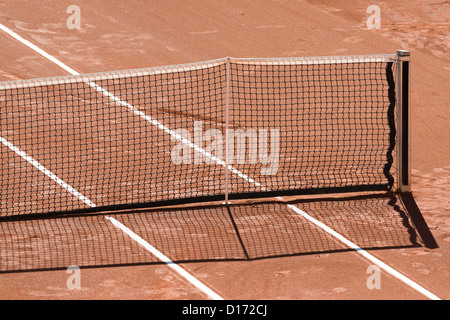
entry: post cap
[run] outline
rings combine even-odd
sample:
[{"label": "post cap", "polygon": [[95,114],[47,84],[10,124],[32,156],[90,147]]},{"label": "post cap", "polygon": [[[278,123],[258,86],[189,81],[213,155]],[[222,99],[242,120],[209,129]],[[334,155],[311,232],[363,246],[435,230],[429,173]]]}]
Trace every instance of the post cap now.
[{"label": "post cap", "polygon": [[400,57],[409,57],[410,55],[410,51],[404,50],[397,50],[397,55]]}]

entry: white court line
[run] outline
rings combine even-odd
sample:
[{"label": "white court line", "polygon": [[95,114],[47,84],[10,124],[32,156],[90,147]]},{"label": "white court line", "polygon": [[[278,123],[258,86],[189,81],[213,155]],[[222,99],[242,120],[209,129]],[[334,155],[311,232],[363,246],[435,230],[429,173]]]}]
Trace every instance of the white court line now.
[{"label": "white court line", "polygon": [[398,279],[404,283],[428,298],[432,300],[441,300],[437,296],[432,293],[419,285],[410,279],[386,264],[380,260],[358,246],[343,236],[316,219],[312,217],[297,207],[293,205],[287,205],[289,208],[328,233],[349,247],[354,250],[379,267],[389,274]]},{"label": "white court line", "polygon": [[[353,249],[371,262],[376,264],[385,271],[420,293],[433,300],[438,300],[438,297],[400,273],[383,262],[357,246],[335,231],[319,221],[310,216],[298,208],[292,205],[288,205],[288,207],[296,212],[346,245]],[[110,93],[94,84],[96,89],[111,97],[115,101],[127,107],[136,114],[140,116],[181,141],[215,161],[222,166],[226,167],[225,162],[208,153],[188,140],[180,136],[162,124],[125,102],[114,96]],[[80,74],[74,70],[25,39],[20,36],[8,28],[0,24],[0,29],[11,35],[13,37],[70,73],[74,75]],[[262,186],[261,184],[228,165],[228,169],[242,178],[258,186]]]},{"label": "white court line", "polygon": [[29,41],[25,39],[7,27],[0,23],[0,29],[23,44],[27,46],[47,59],[51,61],[69,73],[73,75],[79,75],[79,73],[73,69],[69,67],[56,58],[46,52]]},{"label": "white court line", "polygon": [[[167,257],[151,245],[115,219],[111,217],[106,217],[108,220],[125,233],[166,264],[200,290],[202,291],[214,300],[224,300],[222,298],[182,268],[175,264]],[[0,136],[0,142],[15,152],[25,160],[34,166],[62,187],[75,196],[91,207],[95,207],[94,203],[61,179],[34,159],[8,141]]]},{"label": "white court line", "polygon": [[165,263],[177,273],[187,280],[187,281],[206,294],[213,300],[223,300],[223,298],[217,294],[185,270],[173,262],[166,256],[150,244],[117,220],[111,217],[106,217],[113,225],[121,230],[130,237],[150,252],[160,260]]},{"label": "white court line", "polygon": [[[168,258],[159,251],[115,219],[110,217],[105,217],[116,226],[162,261],[200,290],[202,291],[214,300],[224,300],[222,298],[182,268],[175,264]],[[90,200],[57,176],[54,173],[47,169],[36,160],[28,155],[24,152],[2,137],[0,135],[0,142],[15,152],[21,157],[38,169],[66,190],[91,207],[97,206]]]},{"label": "white court line", "polygon": [[52,172],[46,168],[36,160],[14,145],[2,137],[0,135],[0,140],[4,145],[12,150],[29,163],[35,167],[58,184],[65,189],[70,193],[91,207],[95,207],[96,206],[93,202],[67,183],[61,179]]}]

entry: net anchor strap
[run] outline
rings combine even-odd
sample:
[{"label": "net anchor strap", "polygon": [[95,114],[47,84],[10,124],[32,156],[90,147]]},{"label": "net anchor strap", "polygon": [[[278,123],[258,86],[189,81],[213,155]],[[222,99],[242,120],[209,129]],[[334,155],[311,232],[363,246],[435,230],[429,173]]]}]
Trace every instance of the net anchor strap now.
[{"label": "net anchor strap", "polygon": [[224,204],[229,204],[229,164],[230,166],[229,159],[229,108],[230,86],[230,62],[231,58],[229,56],[226,60],[226,84],[225,107],[225,162],[225,189],[224,191],[225,195],[225,199]]}]

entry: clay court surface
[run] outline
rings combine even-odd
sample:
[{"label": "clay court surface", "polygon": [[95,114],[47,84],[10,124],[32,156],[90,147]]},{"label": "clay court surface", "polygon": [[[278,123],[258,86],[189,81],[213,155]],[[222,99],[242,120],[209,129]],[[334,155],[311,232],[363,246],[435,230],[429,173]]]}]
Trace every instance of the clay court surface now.
[{"label": "clay court surface", "polygon": [[[66,23],[70,1],[0,1],[0,23],[81,74],[198,62],[226,57],[256,58],[327,56],[395,53],[398,48],[411,51],[411,90],[412,198],[382,194],[271,199],[242,201],[228,209],[216,203],[115,213],[111,215],[172,259],[175,263],[225,300],[323,300],[366,299],[420,300],[429,298],[391,274],[381,270],[381,289],[368,289],[368,268],[375,263],[307,221],[293,216],[288,205],[297,206],[365,250],[371,255],[441,299],[449,299],[450,203],[450,117],[448,84],[450,77],[449,49],[450,5],[444,1],[385,1],[378,3],[381,10],[381,29],[368,30],[366,25],[368,1],[196,1],[187,3],[182,1],[79,1],[81,20],[80,29],[69,30]],[[148,253],[113,226],[103,214],[58,219],[2,222],[0,226],[0,257],[12,260],[27,259],[33,271],[0,273],[0,299],[211,299],[208,295],[167,265]],[[68,75],[67,71],[0,30],[0,81],[6,81]],[[81,265],[81,288],[70,290],[67,286],[68,265]],[[218,242],[183,237],[192,231],[190,227]],[[257,216],[277,218],[279,230]],[[225,231],[235,227],[242,231],[238,239]],[[49,247],[32,246],[40,236]],[[26,238],[24,230],[30,230],[31,238]],[[55,267],[51,261],[63,262]],[[156,224],[161,229],[152,233]]]}]

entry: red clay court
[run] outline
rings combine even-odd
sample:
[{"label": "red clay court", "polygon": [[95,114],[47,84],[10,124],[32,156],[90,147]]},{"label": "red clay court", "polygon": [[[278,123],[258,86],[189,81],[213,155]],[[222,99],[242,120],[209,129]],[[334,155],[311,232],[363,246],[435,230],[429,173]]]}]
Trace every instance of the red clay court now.
[{"label": "red clay court", "polygon": [[[217,2],[203,1],[188,5],[178,1],[151,4],[138,1],[79,3],[79,28],[70,27],[72,2],[48,0],[46,7],[25,1],[6,1],[0,4],[0,38],[3,46],[0,72],[0,170],[2,174],[0,211],[0,299],[289,300],[386,300],[448,299],[449,171],[447,85],[450,75],[450,63],[445,53],[448,48],[449,5],[417,1],[414,7],[405,1],[380,5],[381,27],[371,31],[366,24],[370,2],[248,1]],[[70,266],[80,267],[80,288],[71,289],[68,282]],[[370,286],[374,269],[379,271],[377,288]]]}]

